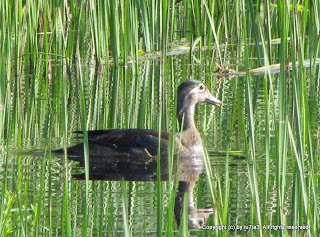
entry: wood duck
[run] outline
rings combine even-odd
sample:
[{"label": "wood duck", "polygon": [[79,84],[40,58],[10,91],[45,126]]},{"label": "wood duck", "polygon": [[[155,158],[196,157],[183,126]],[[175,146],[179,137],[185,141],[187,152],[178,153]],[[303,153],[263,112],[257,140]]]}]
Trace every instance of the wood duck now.
[{"label": "wood duck", "polygon": [[[98,130],[88,131],[89,158],[110,158],[122,161],[130,161],[137,160],[146,162],[156,158],[158,153],[159,137],[159,131],[146,129],[108,129],[104,130]],[[179,152],[183,156],[203,156],[203,150],[200,135],[194,123],[194,113],[196,104],[202,102],[207,102],[216,106],[220,106],[221,102],[211,94],[207,87],[201,82],[193,80],[183,81],[178,87],[177,98],[177,117],[181,128],[181,132],[175,135],[175,152]],[[68,158],[72,160],[80,160],[84,155],[84,144],[82,143],[68,148],[67,149]],[[161,157],[168,155],[170,133],[166,132],[161,132],[160,145],[160,151]],[[55,154],[64,154],[64,149],[54,151]],[[83,134],[79,131],[74,133]]]}]

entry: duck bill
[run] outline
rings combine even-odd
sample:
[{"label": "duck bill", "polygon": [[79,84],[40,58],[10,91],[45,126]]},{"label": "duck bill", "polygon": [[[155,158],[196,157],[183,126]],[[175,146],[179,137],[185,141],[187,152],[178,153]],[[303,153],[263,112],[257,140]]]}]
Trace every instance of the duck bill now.
[{"label": "duck bill", "polygon": [[206,102],[216,106],[221,106],[222,102],[216,98],[212,95],[208,95],[210,96],[204,101]]}]

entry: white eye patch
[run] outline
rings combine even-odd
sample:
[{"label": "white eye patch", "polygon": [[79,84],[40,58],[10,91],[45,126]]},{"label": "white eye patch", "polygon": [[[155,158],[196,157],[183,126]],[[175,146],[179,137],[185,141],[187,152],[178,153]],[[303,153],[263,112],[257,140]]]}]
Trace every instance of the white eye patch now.
[{"label": "white eye patch", "polygon": [[205,91],[205,87],[206,88],[203,84],[202,87],[203,85],[203,89],[200,89],[199,86],[196,87],[191,90],[190,89],[190,93],[196,93]]}]

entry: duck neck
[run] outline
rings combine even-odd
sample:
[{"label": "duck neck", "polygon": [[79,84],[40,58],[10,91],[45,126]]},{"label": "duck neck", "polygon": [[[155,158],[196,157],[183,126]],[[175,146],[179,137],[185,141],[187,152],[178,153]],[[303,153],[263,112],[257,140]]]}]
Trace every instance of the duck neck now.
[{"label": "duck neck", "polygon": [[195,131],[197,132],[194,121],[194,117],[195,105],[192,105],[192,106],[180,108],[178,106],[178,120],[180,125],[183,132],[190,131]]}]

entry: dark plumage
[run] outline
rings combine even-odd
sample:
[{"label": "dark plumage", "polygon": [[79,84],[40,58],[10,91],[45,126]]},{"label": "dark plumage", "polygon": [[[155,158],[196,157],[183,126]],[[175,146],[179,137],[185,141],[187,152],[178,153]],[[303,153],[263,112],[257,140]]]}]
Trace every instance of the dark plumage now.
[{"label": "dark plumage", "polygon": [[[159,132],[156,130],[142,129],[108,129],[104,130],[88,131],[89,145],[89,154],[90,158],[95,157],[109,157],[113,159],[124,161],[131,161],[135,160],[147,162],[156,159],[158,151],[159,137]],[[200,136],[194,124],[194,112],[196,103],[206,102],[220,107],[221,102],[213,96],[202,82],[190,80],[181,83],[178,88],[177,99],[177,116],[179,123],[182,127],[182,132],[176,134],[175,141],[175,152],[180,152],[180,155],[187,156],[193,156],[202,155],[203,151],[201,144]],[[83,143],[67,148],[68,158],[75,160],[79,160],[83,155]],[[166,132],[161,132],[160,149],[161,156],[167,156],[168,152],[170,133]],[[63,154],[64,150],[60,149],[53,152],[57,154]],[[80,134],[83,132],[75,132]]]}]

